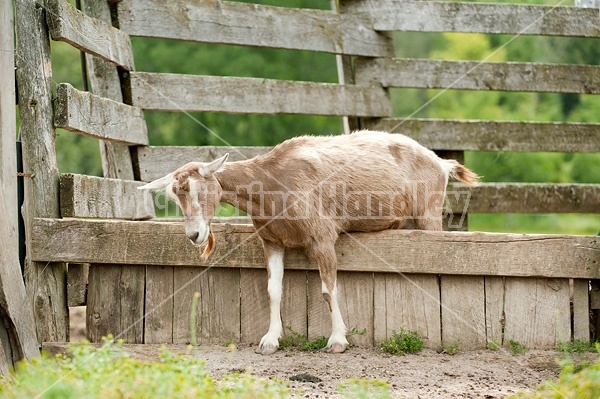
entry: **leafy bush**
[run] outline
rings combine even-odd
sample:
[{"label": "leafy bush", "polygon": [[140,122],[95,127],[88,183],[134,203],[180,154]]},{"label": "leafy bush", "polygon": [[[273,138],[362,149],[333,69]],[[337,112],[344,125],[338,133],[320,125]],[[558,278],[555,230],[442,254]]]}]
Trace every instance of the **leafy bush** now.
[{"label": "leafy bush", "polygon": [[534,391],[525,393],[520,393],[510,398],[515,399],[559,399],[572,398],[600,398],[600,358],[593,364],[581,369],[570,360],[564,362],[557,382],[548,382]]},{"label": "leafy bush", "polygon": [[386,339],[380,343],[381,349],[386,352],[399,355],[419,353],[423,346],[423,339],[415,332],[401,328],[399,332],[393,331],[391,337]]},{"label": "leafy bush", "polygon": [[143,361],[131,358],[122,351],[119,344],[115,344],[112,339],[107,339],[99,350],[87,344],[77,344],[70,347],[70,356],[44,357],[34,359],[31,363],[23,362],[17,368],[13,379],[5,379],[0,386],[0,397],[20,399],[35,398],[87,399],[136,398],[187,398],[208,397],[231,398],[278,398],[287,396],[288,390],[284,384],[275,380],[262,380],[247,374],[231,374],[220,380],[214,380],[205,369],[203,361],[174,354],[164,350],[158,362]]}]

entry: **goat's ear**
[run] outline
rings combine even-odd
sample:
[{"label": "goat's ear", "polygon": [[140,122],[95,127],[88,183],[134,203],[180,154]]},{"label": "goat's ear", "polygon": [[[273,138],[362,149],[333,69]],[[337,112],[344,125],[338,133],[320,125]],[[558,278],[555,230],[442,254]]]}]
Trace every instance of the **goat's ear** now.
[{"label": "goat's ear", "polygon": [[173,174],[171,172],[170,174],[139,187],[136,188],[139,190],[149,190],[156,191],[164,189],[172,182],[173,178]]},{"label": "goat's ear", "polygon": [[225,155],[218,159],[213,161],[206,165],[200,166],[199,171],[200,174],[205,177],[208,177],[219,171],[223,170],[223,166],[227,159],[228,159],[229,155],[227,152]]}]

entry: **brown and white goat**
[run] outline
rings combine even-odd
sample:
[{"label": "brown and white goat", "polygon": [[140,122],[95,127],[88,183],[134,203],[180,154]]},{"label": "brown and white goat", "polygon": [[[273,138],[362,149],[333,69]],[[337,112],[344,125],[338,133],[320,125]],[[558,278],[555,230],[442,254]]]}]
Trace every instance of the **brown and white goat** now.
[{"label": "brown and white goat", "polygon": [[228,154],[210,163],[191,162],[162,178],[139,188],[153,190],[166,189],[166,194],[184,211],[186,236],[196,244],[208,243],[204,256],[209,255],[214,243],[210,225],[216,206],[221,202],[226,202],[249,214],[262,242],[267,262],[270,305],[270,327],[257,349],[257,353],[270,354],[277,350],[283,331],[280,313],[285,248],[302,247],[319,266],[323,297],[329,306],[332,322],[332,332],[325,350],[331,352],[343,352],[347,346],[346,329],[338,303],[336,281],[337,260],[334,246],[340,233],[356,231],[368,232],[389,229],[442,230],[442,210],[448,178],[452,176],[467,184],[475,184],[478,176],[454,160],[445,160],[406,136],[372,131],[360,131],[353,134],[327,137],[298,137],[283,142],[267,153],[248,160],[226,163]]}]

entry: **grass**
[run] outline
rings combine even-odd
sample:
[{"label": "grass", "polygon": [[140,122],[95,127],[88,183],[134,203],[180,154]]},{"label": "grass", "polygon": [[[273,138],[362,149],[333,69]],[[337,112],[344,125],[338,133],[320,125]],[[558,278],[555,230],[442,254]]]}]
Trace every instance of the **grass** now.
[{"label": "grass", "polygon": [[571,353],[596,352],[598,350],[597,343],[593,342],[581,340],[573,340],[575,341],[560,343],[555,349],[560,352]]},{"label": "grass", "polygon": [[187,356],[177,355],[164,350],[157,362],[145,361],[131,358],[122,351],[119,343],[107,337],[101,348],[97,349],[87,344],[72,344],[69,349],[69,356],[43,357],[34,359],[31,363],[24,362],[20,363],[11,379],[6,379],[0,383],[0,397],[11,399],[45,398],[80,399],[146,398],[150,399],[178,397],[237,398],[280,398],[289,396],[289,390],[283,382],[272,379],[260,379],[248,374],[231,374],[219,380],[214,380],[205,369],[203,361]]},{"label": "grass", "polygon": [[493,341],[489,343],[488,342],[487,348],[488,350],[495,351],[499,350],[499,349],[501,345],[497,341]]},{"label": "grass", "polygon": [[401,328],[399,332],[393,331],[391,337],[384,340],[380,343],[381,349],[386,352],[398,355],[413,354],[420,352],[423,347],[423,339],[416,332],[402,328]]},{"label": "grass", "polygon": [[369,380],[354,378],[338,385],[338,390],[343,396],[347,398],[366,399],[370,398],[377,399],[391,399],[391,394],[389,384],[386,382],[378,380]]},{"label": "grass", "polygon": [[303,351],[316,351],[322,349],[327,345],[328,339],[323,336],[319,336],[312,340],[309,340],[307,336],[299,333],[295,331],[289,326],[286,327],[287,332],[279,341],[280,348],[293,347],[297,347]]},{"label": "grass", "polygon": [[527,347],[523,344],[519,343],[518,341],[514,340],[510,339],[512,340],[509,340],[509,349],[512,355],[515,356],[523,354],[527,351]]},{"label": "grass", "polygon": [[458,341],[451,344],[442,344],[439,352],[445,354],[452,356],[453,356],[459,353],[460,347],[460,341],[459,343]]}]

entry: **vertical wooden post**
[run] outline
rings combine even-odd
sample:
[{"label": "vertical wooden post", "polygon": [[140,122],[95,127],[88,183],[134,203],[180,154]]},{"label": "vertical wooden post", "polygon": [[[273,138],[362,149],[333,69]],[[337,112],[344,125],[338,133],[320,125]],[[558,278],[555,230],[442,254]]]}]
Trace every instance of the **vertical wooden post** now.
[{"label": "vertical wooden post", "polygon": [[[123,98],[118,70],[115,66],[108,63],[95,56],[86,55],[89,82],[91,88],[91,92],[102,97],[111,99],[119,102],[123,102]],[[103,172],[105,177],[129,180],[134,180],[134,175],[132,161],[129,147],[125,144],[100,141],[100,148],[102,160]],[[84,10],[87,15],[111,24],[111,12],[109,3],[105,0],[84,1]]]},{"label": "vertical wooden post", "polygon": [[60,216],[59,203],[59,175],[56,160],[51,87],[52,80],[49,38],[43,8],[39,2],[32,0],[15,0],[17,47],[17,76],[24,170],[30,177],[25,178],[25,193],[24,214],[26,233],[27,257],[25,268],[25,280],[27,291],[33,304],[37,330],[37,337],[40,342],[51,341],[67,341],[69,328],[66,298],[66,265],[62,263],[38,263],[30,261],[32,219],[36,217],[56,218]]},{"label": "vertical wooden post", "polygon": [[22,358],[30,359],[39,355],[32,309],[27,296],[21,273],[18,254],[18,212],[17,189],[16,138],[15,80],[14,63],[13,5],[12,1],[0,2],[0,48],[4,51],[0,52],[0,189],[2,193],[0,197],[0,215],[4,216],[0,228],[2,243],[0,247],[0,316],[0,326],[2,341],[0,348],[0,372],[7,374],[9,368]]}]

